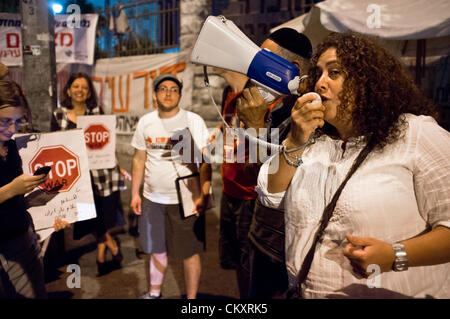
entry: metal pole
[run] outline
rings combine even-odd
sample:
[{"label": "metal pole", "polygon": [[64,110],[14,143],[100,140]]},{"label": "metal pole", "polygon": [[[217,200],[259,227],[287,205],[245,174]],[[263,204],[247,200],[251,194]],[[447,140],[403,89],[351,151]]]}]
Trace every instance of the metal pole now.
[{"label": "metal pole", "polygon": [[426,63],[425,64],[426,50],[426,39],[419,39],[418,41],[417,39],[416,60],[416,66],[415,83],[420,87],[422,83],[422,79],[425,75]]},{"label": "metal pole", "polygon": [[34,129],[41,132],[49,132],[52,112],[56,107],[57,100],[56,91],[56,70],[53,15],[48,6],[46,0],[21,0],[22,30],[23,58],[23,87],[32,112],[32,120]]}]

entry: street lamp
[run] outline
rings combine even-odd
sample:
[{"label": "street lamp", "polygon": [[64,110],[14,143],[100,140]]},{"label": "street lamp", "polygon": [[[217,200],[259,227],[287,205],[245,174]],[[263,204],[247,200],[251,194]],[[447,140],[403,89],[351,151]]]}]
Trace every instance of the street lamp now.
[{"label": "street lamp", "polygon": [[63,6],[61,4],[57,3],[53,3],[52,5],[52,9],[54,13],[54,14],[58,14],[62,12],[63,8]]}]

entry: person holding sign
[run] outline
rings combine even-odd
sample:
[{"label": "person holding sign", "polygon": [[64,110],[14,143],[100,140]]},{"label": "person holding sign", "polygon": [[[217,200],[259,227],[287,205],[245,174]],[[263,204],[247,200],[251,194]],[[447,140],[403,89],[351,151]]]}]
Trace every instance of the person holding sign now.
[{"label": "person holding sign", "polygon": [[[187,147],[182,149],[182,161],[176,149],[179,145],[193,145],[200,155],[207,143],[209,133],[202,118],[196,114],[181,109],[178,105],[181,98],[182,82],[174,75],[167,73],[158,76],[153,82],[154,96],[157,102],[157,110],[144,115],[139,121],[131,145],[136,149],[133,159],[131,208],[139,217],[138,226],[141,246],[146,253],[150,255],[150,290],[140,298],[145,299],[161,299],[161,286],[167,264],[167,255],[183,260],[185,279],[188,299],[196,299],[201,271],[200,253],[204,250],[204,213],[209,197],[211,174],[211,166],[207,163],[191,157]],[[176,188],[176,180],[190,175],[199,171],[201,195],[194,203],[193,212],[184,212],[183,218],[181,214]],[[145,178],[143,200],[140,195],[140,184]],[[199,216],[191,215],[195,211]]]},{"label": "person holding sign", "polygon": [[25,119],[28,109],[27,102],[20,87],[14,81],[0,80],[0,298],[47,298],[44,279],[43,263],[40,257],[40,248],[31,217],[26,209],[24,195],[46,181],[46,174],[41,174],[34,176],[23,174],[22,163],[15,141],[11,139],[14,134],[27,124]]},{"label": "person holding sign", "polygon": [[[91,177],[97,216],[97,218],[79,222],[74,224],[74,239],[79,239],[87,234],[92,233],[97,237],[97,263],[99,276],[106,274],[111,270],[111,266],[118,269],[123,258],[118,244],[110,234],[108,230],[116,226],[124,224],[123,211],[120,196],[120,190],[124,185],[124,179],[122,175],[127,175],[126,171],[121,170],[117,164],[113,169],[105,169],[91,170]],[[74,73],[70,77],[62,92],[63,96],[62,98],[61,107],[54,111],[52,122],[52,130],[60,130],[73,129],[77,127],[77,116],[88,115],[97,115],[104,114],[103,110],[97,105],[97,99],[93,85],[89,75],[82,73]],[[112,264],[106,263],[106,248],[110,249],[113,259]]]}]

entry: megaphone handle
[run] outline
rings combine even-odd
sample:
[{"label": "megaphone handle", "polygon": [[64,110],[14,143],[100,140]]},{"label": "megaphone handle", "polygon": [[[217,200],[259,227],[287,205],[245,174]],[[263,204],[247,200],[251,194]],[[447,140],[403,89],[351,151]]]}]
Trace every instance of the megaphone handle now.
[{"label": "megaphone handle", "polygon": [[[218,105],[215,103],[211,88],[209,84],[209,82],[207,74],[207,68],[205,65],[204,68],[205,84],[208,89],[210,96],[211,99],[222,121],[226,128],[231,129],[233,132],[234,136],[238,136],[238,129],[237,129],[230,127],[223,117],[223,116],[220,111]],[[254,142],[271,149],[274,150],[280,150],[284,147],[282,146],[265,141],[251,135],[246,132],[245,135],[249,140],[250,141]],[[260,85],[258,82],[258,87],[260,87]]]},{"label": "megaphone handle", "polygon": [[272,94],[272,93],[268,91],[264,88],[260,86],[257,86],[258,89],[260,93],[264,99],[265,100],[270,103],[276,99],[276,96]]},{"label": "megaphone handle", "polygon": [[270,103],[272,102],[281,95],[280,93],[268,87],[253,79],[250,79],[250,81],[256,85],[260,93],[266,102]]}]

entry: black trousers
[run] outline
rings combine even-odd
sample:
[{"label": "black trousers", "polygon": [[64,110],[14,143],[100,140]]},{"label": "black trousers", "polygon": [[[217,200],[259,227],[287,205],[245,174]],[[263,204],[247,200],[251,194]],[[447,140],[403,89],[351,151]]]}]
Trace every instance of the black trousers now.
[{"label": "black trousers", "polygon": [[284,262],[280,262],[272,258],[257,248],[254,244],[250,242],[249,255],[250,273],[249,294],[249,298],[256,299],[272,299],[282,295],[288,288],[288,279],[286,265]]},{"label": "black trousers", "polygon": [[0,299],[6,298],[23,299],[21,298],[32,299],[44,299],[48,298],[45,286],[43,264],[40,255],[41,247],[37,241],[37,237],[31,226],[27,231],[18,237],[11,240],[0,245]]},{"label": "black trousers", "polygon": [[248,298],[249,276],[249,261],[248,257],[249,241],[248,235],[254,210],[255,200],[247,200],[237,199],[223,193],[222,195],[220,217],[220,226],[219,249],[220,264],[223,269],[236,269],[238,285],[241,299]]},{"label": "black trousers", "polygon": [[285,260],[285,238],[284,211],[264,206],[257,200],[255,204],[255,208],[249,234],[249,265],[250,271],[249,298],[268,299],[279,297],[288,290],[288,278]]}]

